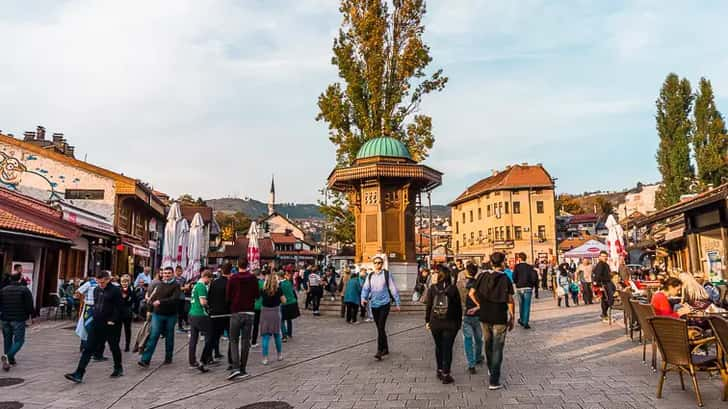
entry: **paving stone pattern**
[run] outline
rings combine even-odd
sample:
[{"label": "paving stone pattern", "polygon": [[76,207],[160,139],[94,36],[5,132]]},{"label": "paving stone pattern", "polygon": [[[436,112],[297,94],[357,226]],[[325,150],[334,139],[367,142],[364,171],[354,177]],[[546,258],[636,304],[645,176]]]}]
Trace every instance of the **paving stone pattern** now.
[{"label": "paving stone pattern", "polygon": [[[374,361],[375,329],[372,324],[348,325],[342,320],[332,317],[312,318],[309,313],[295,321],[294,339],[284,345],[285,360],[263,367],[259,347],[252,350],[249,367],[251,377],[233,383],[226,381],[225,365],[213,367],[211,373],[201,374],[187,367],[187,335],[177,334],[175,359],[173,365],[162,365],[164,344],[159,344],[149,369],[137,368],[135,354],[124,354],[125,376],[116,380],[110,379],[112,362],[90,363],[83,385],[70,384],[62,375],[75,369],[78,358],[78,339],[66,322],[46,322],[30,328],[25,346],[17,358],[18,366],[0,375],[24,378],[25,382],[19,385],[0,388],[0,401],[20,401],[28,408],[238,408],[260,402],[285,402],[295,408],[312,409],[396,408],[563,408],[567,409],[672,408],[678,409],[696,407],[692,388],[682,392],[677,375],[668,376],[662,400],[655,399],[657,377],[641,361],[641,346],[625,337],[621,322],[610,327],[598,321],[598,306],[582,306],[559,310],[549,296],[534,303],[532,330],[516,329],[508,334],[503,371],[505,390],[487,391],[486,370],[481,367],[477,375],[467,375],[461,337],[456,343],[453,385],[443,385],[436,379],[432,338],[424,328],[423,317],[392,313],[389,325],[391,354],[382,362]],[[720,380],[701,373],[701,385],[706,408],[727,408],[728,404],[720,401]]]}]

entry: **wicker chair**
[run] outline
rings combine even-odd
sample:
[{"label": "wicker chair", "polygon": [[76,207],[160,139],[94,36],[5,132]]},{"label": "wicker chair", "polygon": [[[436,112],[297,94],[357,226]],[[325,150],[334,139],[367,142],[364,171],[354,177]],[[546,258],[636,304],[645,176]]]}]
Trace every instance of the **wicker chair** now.
[{"label": "wicker chair", "polygon": [[685,390],[683,371],[691,376],[698,404],[701,408],[703,404],[696,373],[700,371],[715,371],[720,369],[716,356],[698,356],[691,353],[692,347],[688,335],[687,321],[668,317],[652,317],[648,321],[661,354],[663,363],[660,372],[660,378],[658,383],[657,394],[658,399],[662,397],[662,391],[667,372],[675,371],[679,373],[682,389]]},{"label": "wicker chair", "polygon": [[648,321],[651,318],[655,316],[653,307],[649,304],[643,304],[636,300],[630,300],[630,303],[634,312],[638,323],[641,329],[641,335],[640,340],[643,346],[643,363],[646,362],[646,349],[648,341],[651,345],[652,353],[651,367],[654,372],[657,368],[657,355],[654,335]]},{"label": "wicker chair", "polygon": [[[635,331],[639,331],[639,324],[636,318],[633,307],[631,303],[631,299],[632,293],[628,289],[623,291],[619,291],[620,297],[622,300],[624,311],[624,315],[625,335],[629,335],[630,339],[634,340],[633,335]],[[641,334],[640,339],[641,341]]]},{"label": "wicker chair", "polygon": [[720,317],[710,317],[710,324],[719,349],[719,356],[718,363],[721,368],[721,376],[723,383],[723,389],[722,400],[724,401],[728,400],[728,320]]}]

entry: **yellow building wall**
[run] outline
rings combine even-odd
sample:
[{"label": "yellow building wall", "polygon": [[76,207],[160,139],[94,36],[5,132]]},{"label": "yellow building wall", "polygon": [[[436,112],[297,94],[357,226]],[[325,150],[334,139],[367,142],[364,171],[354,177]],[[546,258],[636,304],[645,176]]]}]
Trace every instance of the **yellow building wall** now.
[{"label": "yellow building wall", "polygon": [[[534,258],[547,257],[553,254],[556,243],[554,193],[551,189],[530,191],[530,201],[528,190],[507,190],[490,192],[451,208],[451,218],[453,231],[452,246],[454,253],[462,255],[473,255],[476,260],[481,261],[494,251],[504,251],[511,260],[516,252],[524,252],[532,263]],[[543,238],[538,237],[541,225]],[[538,212],[540,201],[542,205],[542,212]],[[519,212],[514,214],[514,203]],[[520,227],[520,238],[515,237]]]}]

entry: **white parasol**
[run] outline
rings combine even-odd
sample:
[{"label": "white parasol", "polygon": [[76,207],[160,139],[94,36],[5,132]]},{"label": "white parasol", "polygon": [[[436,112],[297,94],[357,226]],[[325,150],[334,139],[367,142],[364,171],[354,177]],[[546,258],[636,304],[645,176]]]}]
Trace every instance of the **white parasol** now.
[{"label": "white parasol", "polygon": [[177,245],[176,238],[177,240],[177,228],[179,221],[182,217],[180,207],[178,203],[173,203],[170,208],[167,218],[167,222],[164,231],[164,240],[162,254],[162,267],[173,267],[176,265]]},{"label": "white parasol", "polygon": [[177,236],[176,242],[177,244],[176,261],[175,267],[180,266],[184,271],[187,267],[188,263],[188,249],[189,231],[190,233],[189,225],[186,219],[182,218],[179,222],[177,228]]},{"label": "white parasol", "polygon": [[189,231],[189,238],[187,247],[188,263],[186,270],[185,268],[184,276],[189,280],[198,275],[201,268],[201,261],[204,242],[204,222],[200,213],[195,213]]},{"label": "white parasol", "polygon": [[613,272],[614,271],[619,271],[619,267],[626,253],[624,246],[624,232],[621,226],[618,224],[613,215],[609,215],[605,224],[608,230],[607,242],[609,257],[609,264]]},{"label": "white parasol", "polygon": [[258,239],[258,229],[257,224],[254,220],[251,224],[247,237],[249,241],[248,242],[247,256],[248,266],[250,270],[252,270],[260,268],[260,253]]}]

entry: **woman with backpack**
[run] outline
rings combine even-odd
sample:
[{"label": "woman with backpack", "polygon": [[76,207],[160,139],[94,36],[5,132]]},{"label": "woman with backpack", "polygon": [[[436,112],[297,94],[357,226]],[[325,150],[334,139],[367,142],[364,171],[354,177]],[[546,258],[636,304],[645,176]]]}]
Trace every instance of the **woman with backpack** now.
[{"label": "woman with backpack", "polygon": [[555,293],[557,297],[557,303],[558,307],[561,307],[562,299],[564,300],[566,309],[569,307],[569,303],[570,285],[571,281],[569,277],[568,268],[568,264],[562,263],[559,267],[559,274],[556,279],[556,288]]},{"label": "woman with backpack", "polygon": [[454,342],[462,322],[462,309],[460,297],[457,287],[453,284],[450,270],[441,264],[438,269],[436,276],[427,294],[425,322],[427,329],[431,331],[434,339],[437,370],[437,377],[446,385],[454,382],[451,373],[451,368]]}]

